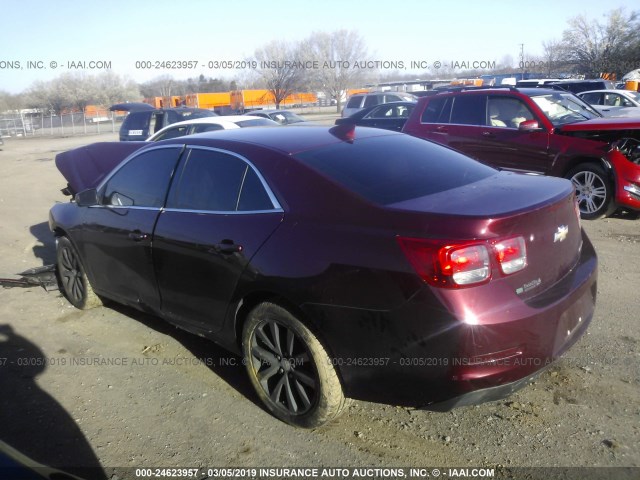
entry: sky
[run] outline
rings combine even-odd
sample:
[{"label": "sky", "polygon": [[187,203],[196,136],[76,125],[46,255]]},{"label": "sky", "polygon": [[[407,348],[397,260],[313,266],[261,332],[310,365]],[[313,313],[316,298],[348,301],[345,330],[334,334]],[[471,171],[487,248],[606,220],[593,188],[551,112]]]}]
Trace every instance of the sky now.
[{"label": "sky", "polygon": [[[622,0],[609,4],[600,0],[577,0],[522,2],[459,0],[455,2],[407,0],[398,3],[337,0],[237,0],[233,1],[201,0],[171,0],[136,1],[110,0],[77,2],[69,0],[30,0],[21,2],[11,1],[11,8],[4,8],[0,21],[0,90],[16,93],[26,90],[37,80],[50,80],[66,72],[100,73],[107,67],[117,74],[142,82],[167,74],[180,78],[204,76],[232,79],[237,71],[221,67],[243,61],[271,40],[302,40],[315,31],[331,32],[340,29],[355,30],[363,37],[372,60],[389,62],[390,72],[402,61],[406,73],[424,71],[411,69],[411,61],[426,65],[432,73],[438,60],[443,65],[479,62],[499,62],[509,55],[518,63],[523,43],[525,57],[542,55],[542,42],[560,38],[571,17],[583,14],[589,18],[604,21],[604,15],[616,7],[624,7],[628,13],[638,7],[636,1]],[[194,69],[162,69],[163,62],[195,61]],[[210,62],[217,62],[218,68],[210,68]]]}]

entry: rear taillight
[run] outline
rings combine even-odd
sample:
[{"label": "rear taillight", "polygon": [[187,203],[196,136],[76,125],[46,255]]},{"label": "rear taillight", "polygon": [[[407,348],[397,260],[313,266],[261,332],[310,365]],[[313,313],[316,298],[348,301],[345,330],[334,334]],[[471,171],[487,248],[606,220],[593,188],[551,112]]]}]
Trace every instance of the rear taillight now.
[{"label": "rear taillight", "polygon": [[463,285],[476,284],[489,279],[490,275],[490,269],[489,254],[487,248],[483,245],[459,246],[446,246],[440,249],[438,255],[439,264],[442,275],[450,277],[453,282],[458,285]]},{"label": "rear taillight", "polygon": [[398,236],[397,240],[408,259],[420,277],[426,282],[431,285],[448,288],[455,288],[479,285],[490,281],[495,261],[503,275],[510,275],[523,269],[527,266],[525,238],[519,236],[497,241],[454,242],[402,237]]},{"label": "rear taillight", "polygon": [[577,215],[578,225],[579,229],[581,229],[581,215],[579,206],[579,202],[577,198],[578,197],[574,197],[574,206],[576,217]]},{"label": "rear taillight", "polygon": [[504,274],[512,274],[525,268],[527,259],[525,241],[523,237],[513,237],[515,238],[506,239],[494,244],[497,259],[501,269]]}]

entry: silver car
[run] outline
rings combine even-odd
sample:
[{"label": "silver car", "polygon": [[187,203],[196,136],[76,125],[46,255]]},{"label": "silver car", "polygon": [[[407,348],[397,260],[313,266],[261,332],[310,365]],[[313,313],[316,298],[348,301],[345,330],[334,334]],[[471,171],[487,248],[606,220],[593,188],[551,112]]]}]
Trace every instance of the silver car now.
[{"label": "silver car", "polygon": [[417,101],[416,96],[401,92],[373,92],[369,93],[361,93],[352,95],[347,102],[346,106],[342,111],[341,117],[348,117],[357,112],[365,108],[374,106],[383,103],[402,101]]}]

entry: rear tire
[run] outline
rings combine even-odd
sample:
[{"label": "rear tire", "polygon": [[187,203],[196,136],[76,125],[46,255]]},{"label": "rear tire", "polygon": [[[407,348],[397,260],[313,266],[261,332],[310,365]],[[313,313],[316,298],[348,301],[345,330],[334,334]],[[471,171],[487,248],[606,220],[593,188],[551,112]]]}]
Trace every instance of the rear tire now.
[{"label": "rear tire", "polygon": [[599,165],[584,163],[571,170],[566,176],[574,185],[579,206],[581,218],[588,220],[593,220],[607,216],[615,212],[616,206],[613,200],[613,187],[609,177]]},{"label": "rear tire", "polygon": [[62,236],[57,238],[57,272],[62,292],[72,305],[79,309],[84,310],[94,308],[102,305],[102,301],[94,292],[89,282],[77,251],[71,242],[67,237]]},{"label": "rear tire", "polygon": [[249,313],[243,329],[242,346],[249,377],[259,397],[272,414],[281,420],[294,426],[305,428],[316,428],[340,416],[348,405],[350,400],[344,397],[343,390],[336,371],[327,352],[312,332],[289,311],[278,305],[266,302],[257,306]]}]

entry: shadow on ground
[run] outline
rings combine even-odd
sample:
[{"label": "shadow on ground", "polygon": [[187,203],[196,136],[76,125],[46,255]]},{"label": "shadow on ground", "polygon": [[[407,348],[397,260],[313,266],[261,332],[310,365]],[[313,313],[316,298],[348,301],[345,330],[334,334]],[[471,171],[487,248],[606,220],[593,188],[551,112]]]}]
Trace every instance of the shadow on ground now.
[{"label": "shadow on ground", "polygon": [[33,248],[33,252],[36,258],[41,259],[43,265],[52,264],[56,262],[56,248],[54,235],[49,228],[48,222],[43,222],[30,226],[30,233],[35,237],[38,242]]},{"label": "shadow on ground", "polygon": [[14,331],[10,325],[0,323],[0,440],[37,463],[59,469],[84,478],[101,480],[106,478],[98,459],[84,435],[70,414],[50,395],[39,387],[35,378],[46,370],[46,359],[41,351],[36,345]]},{"label": "shadow on ground", "polygon": [[216,344],[212,341],[198,336],[176,327],[158,317],[113,302],[107,301],[104,307],[112,309],[143,324],[147,327],[161,334],[168,335],[177,341],[193,355],[194,360],[205,365],[216,375],[249,400],[263,410],[263,406],[248,378],[241,356],[232,353]]}]

